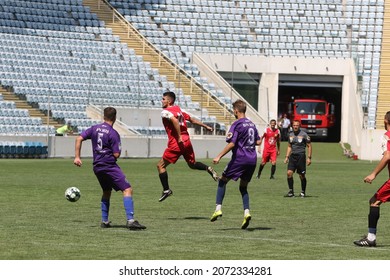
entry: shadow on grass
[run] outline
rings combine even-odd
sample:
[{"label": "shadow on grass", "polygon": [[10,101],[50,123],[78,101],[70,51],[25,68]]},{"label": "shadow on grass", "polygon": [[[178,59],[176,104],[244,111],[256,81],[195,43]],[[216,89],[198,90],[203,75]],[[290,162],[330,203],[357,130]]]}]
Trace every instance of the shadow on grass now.
[{"label": "shadow on grass", "polygon": [[115,225],[111,224],[112,225],[108,228],[103,228],[99,225],[92,225],[89,227],[94,228],[101,228],[102,230],[106,230],[115,229],[122,228],[127,229],[126,225],[122,225],[122,224]]},{"label": "shadow on grass", "polygon": [[205,217],[186,217],[183,219],[190,220],[209,220],[209,218]]},{"label": "shadow on grass", "polygon": [[258,231],[271,230],[274,228],[264,227],[250,227],[252,228],[248,228],[244,230],[240,228],[230,228],[220,229],[223,231],[229,231],[233,230],[234,231],[238,230],[241,231]]},{"label": "shadow on grass", "polygon": [[183,219],[188,220],[207,220],[210,218],[204,217],[188,217],[180,218],[176,218],[170,217],[172,218],[166,218],[169,220],[179,220]]},{"label": "shadow on grass", "polygon": [[298,195],[300,194],[297,194],[293,197],[285,197],[285,196],[282,198],[291,199],[302,199],[302,200],[314,198],[318,198],[320,196],[312,195],[307,195],[303,198]]}]

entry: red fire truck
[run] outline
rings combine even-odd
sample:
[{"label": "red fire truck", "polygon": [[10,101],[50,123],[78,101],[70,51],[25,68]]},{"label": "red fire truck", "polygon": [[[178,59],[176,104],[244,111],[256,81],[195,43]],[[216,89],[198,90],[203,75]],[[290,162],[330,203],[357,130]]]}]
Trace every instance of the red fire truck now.
[{"label": "red fire truck", "polygon": [[320,138],[324,139],[328,137],[329,129],[335,126],[335,107],[333,103],[329,103],[325,100],[319,99],[295,99],[293,102],[289,103],[289,113],[291,117],[291,121],[295,120],[299,120],[301,123],[301,129],[305,131],[310,137],[315,138]]}]

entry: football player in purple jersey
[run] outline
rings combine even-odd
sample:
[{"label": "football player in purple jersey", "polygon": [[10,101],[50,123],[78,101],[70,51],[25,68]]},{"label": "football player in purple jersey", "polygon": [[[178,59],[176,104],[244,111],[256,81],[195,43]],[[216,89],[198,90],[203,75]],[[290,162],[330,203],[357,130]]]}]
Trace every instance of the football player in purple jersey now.
[{"label": "football player in purple jersey", "polygon": [[131,186],[121,169],[117,164],[117,160],[120,156],[121,152],[121,143],[120,136],[113,126],[116,120],[116,109],[112,107],[108,107],[104,109],[104,122],[93,126],[84,131],[76,138],[75,147],[75,153],[74,164],[79,167],[83,164],[80,158],[81,152],[82,142],[89,139],[92,141],[93,161],[93,170],[99,182],[103,192],[101,200],[101,209],[102,217],[101,228],[107,228],[111,227],[110,222],[108,218],[109,214],[111,194],[112,190],[123,192],[123,204],[125,209],[127,220],[126,227],[131,230],[139,230],[147,228],[142,225],[136,220],[134,220],[134,216],[133,191]]},{"label": "football player in purple jersey", "polygon": [[213,164],[218,164],[223,156],[231,151],[232,153],[231,159],[225,168],[218,183],[216,198],[216,208],[210,220],[212,223],[222,216],[222,203],[225,195],[227,183],[232,179],[236,181],[240,178],[239,188],[242,198],[244,213],[244,219],[240,228],[245,230],[248,226],[251,218],[249,203],[249,195],[247,190],[248,184],[250,181],[256,168],[257,160],[257,156],[256,145],[260,145],[260,139],[258,131],[254,123],[246,117],[246,103],[241,100],[237,100],[232,104],[234,114],[237,120],[232,124],[226,138],[227,145],[224,148],[213,160]]}]

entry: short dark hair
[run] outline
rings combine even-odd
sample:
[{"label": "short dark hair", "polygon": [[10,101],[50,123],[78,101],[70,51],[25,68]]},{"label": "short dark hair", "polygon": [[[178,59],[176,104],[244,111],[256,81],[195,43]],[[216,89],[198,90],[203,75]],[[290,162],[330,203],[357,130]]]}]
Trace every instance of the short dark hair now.
[{"label": "short dark hair", "polygon": [[300,120],[295,119],[294,118],[293,123],[296,122],[300,125],[301,124]]},{"label": "short dark hair", "polygon": [[171,91],[166,91],[168,92],[164,92],[163,95],[163,96],[167,96],[171,98],[174,104],[176,97],[175,93]]},{"label": "short dark hair", "polygon": [[238,112],[242,113],[245,113],[246,111],[246,103],[243,101],[239,99],[240,100],[236,100],[232,105],[234,110],[235,108]]},{"label": "short dark hair", "polygon": [[117,112],[115,108],[111,107],[106,107],[104,110],[104,120],[113,121],[117,120],[116,119],[116,116]]},{"label": "short dark hair", "polygon": [[390,122],[390,111],[386,111],[388,112],[385,114],[385,118],[389,124]]}]

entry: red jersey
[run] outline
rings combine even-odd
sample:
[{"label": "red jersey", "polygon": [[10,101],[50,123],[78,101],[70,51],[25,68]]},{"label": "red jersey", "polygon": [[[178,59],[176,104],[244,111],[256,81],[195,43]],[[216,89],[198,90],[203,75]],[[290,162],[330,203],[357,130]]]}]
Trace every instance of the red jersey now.
[{"label": "red jersey", "polygon": [[390,131],[388,131],[383,135],[382,140],[381,147],[383,154],[386,151],[390,151]]},{"label": "red jersey", "polygon": [[[382,202],[386,202],[390,201],[390,178],[378,189],[378,190],[375,195],[376,199]],[[390,131],[388,131],[383,135],[382,144],[382,150],[383,152],[388,151],[390,151]],[[390,161],[388,164],[388,168],[389,176],[390,177]]]},{"label": "red jersey", "polygon": [[161,113],[162,121],[168,136],[168,147],[173,145],[177,146],[177,136],[176,131],[171,121],[170,122],[170,118],[174,117],[179,120],[181,134],[182,136],[182,140],[184,141],[189,138],[189,135],[187,129],[187,125],[186,120],[190,120],[191,116],[181,110],[179,106],[172,106],[170,107],[164,108],[162,112]]},{"label": "red jersey", "polygon": [[[388,131],[383,135],[382,142],[382,146],[381,144],[382,151],[383,153],[387,151],[390,151],[390,131]],[[390,176],[390,161],[388,164],[389,178]]]},{"label": "red jersey", "polygon": [[264,144],[264,151],[272,151],[276,150],[277,144],[278,140],[279,142],[280,133],[279,129],[275,128],[273,131],[270,127],[266,127],[263,134]]}]

